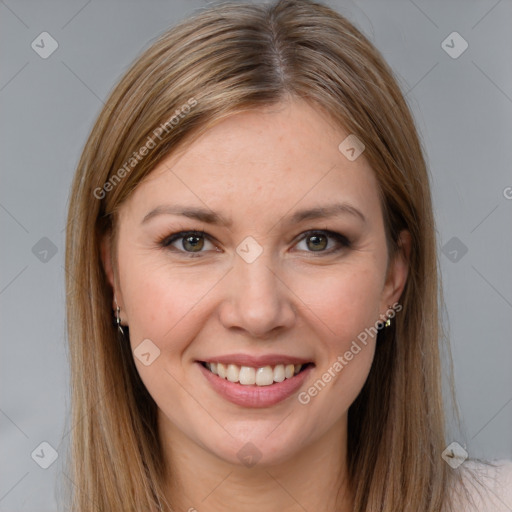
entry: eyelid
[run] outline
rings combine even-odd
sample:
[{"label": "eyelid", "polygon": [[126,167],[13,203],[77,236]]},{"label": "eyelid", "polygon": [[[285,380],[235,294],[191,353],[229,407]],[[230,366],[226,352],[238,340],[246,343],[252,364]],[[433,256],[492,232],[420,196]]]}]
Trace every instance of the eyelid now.
[{"label": "eyelid", "polygon": [[346,236],[338,232],[327,229],[312,229],[302,232],[296,240],[295,245],[302,241],[308,237],[318,234],[324,235],[336,241],[339,247],[332,248],[327,250],[319,251],[305,251],[312,254],[316,253],[326,255],[335,253],[343,249],[351,248],[353,242]]},{"label": "eyelid", "polygon": [[[195,229],[188,230],[177,231],[160,239],[158,242],[158,244],[165,248],[169,246],[176,241],[187,237],[188,236],[194,236],[203,237],[212,243],[213,243],[214,238],[203,230]],[[198,254],[204,251],[200,251],[199,253],[188,252],[178,249],[178,251],[187,254]]]}]

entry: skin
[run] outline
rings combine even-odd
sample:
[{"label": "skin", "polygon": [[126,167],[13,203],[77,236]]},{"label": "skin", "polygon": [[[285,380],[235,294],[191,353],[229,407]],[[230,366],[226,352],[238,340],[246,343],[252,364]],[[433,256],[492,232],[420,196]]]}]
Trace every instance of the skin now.
[{"label": "skin", "polygon": [[[347,411],[365,383],[373,360],[376,338],[369,338],[366,346],[305,406],[298,401],[297,393],[272,407],[252,409],[230,403],[215,392],[199,370],[196,361],[231,353],[259,354],[278,353],[306,358],[316,364],[301,391],[306,390],[344,354],[360,333],[377,322],[400,297],[407,278],[410,240],[406,231],[401,234],[402,252],[389,261],[376,177],[363,155],[350,162],[337,148],[349,133],[334,125],[322,111],[301,100],[291,100],[269,108],[236,114],[216,125],[188,147],[162,161],[120,208],[116,268],[112,267],[110,239],[103,239],[103,263],[121,310],[122,323],[129,326],[132,351],[147,338],[160,349],[160,355],[148,367],[134,358],[141,378],[159,408],[158,425],[168,469],[168,491],[176,510],[220,511],[225,509],[244,511],[350,510],[353,498],[346,484]],[[170,214],[156,215],[143,224],[144,217],[157,206],[174,204],[201,207],[220,213],[232,221],[230,228]],[[364,215],[365,221],[350,213],[292,223],[288,219],[295,211],[340,202],[349,203]],[[158,240],[185,230],[204,230],[212,239],[205,238],[198,258],[187,256],[195,251],[180,238],[166,249]],[[250,235],[264,251],[250,264],[235,252],[238,245]],[[248,441],[257,447],[261,458],[254,467],[245,467],[236,454]],[[344,247],[321,231],[320,249],[304,232],[328,230],[346,235],[352,246]]]}]

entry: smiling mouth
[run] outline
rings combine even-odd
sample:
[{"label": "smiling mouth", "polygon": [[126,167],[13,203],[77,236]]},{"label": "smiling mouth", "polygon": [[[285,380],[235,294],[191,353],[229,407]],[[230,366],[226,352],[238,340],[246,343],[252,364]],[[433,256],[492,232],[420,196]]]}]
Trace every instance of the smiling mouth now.
[{"label": "smiling mouth", "polygon": [[200,362],[205,368],[214,374],[223,379],[246,386],[267,386],[282,382],[295,376],[303,371],[308,367],[313,365],[313,363],[299,364],[279,364],[272,366],[271,365],[256,368],[248,366],[241,366],[234,364],[227,364],[212,362]]}]

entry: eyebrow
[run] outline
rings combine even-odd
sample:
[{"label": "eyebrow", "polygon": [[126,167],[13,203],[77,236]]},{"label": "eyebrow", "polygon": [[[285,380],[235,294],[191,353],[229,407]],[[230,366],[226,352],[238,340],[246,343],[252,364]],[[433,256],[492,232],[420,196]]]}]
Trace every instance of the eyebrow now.
[{"label": "eyebrow", "polygon": [[232,221],[227,219],[223,216],[210,210],[196,207],[190,207],[175,205],[161,205],[152,210],[143,218],[142,223],[143,224],[155,217],[161,215],[172,215],[183,216],[210,224],[214,224],[223,225],[229,227],[232,225]]},{"label": "eyebrow", "polygon": [[335,216],[348,214],[356,217],[366,223],[366,218],[360,210],[353,206],[347,203],[339,203],[330,205],[319,207],[298,211],[291,217],[290,222],[293,223],[297,223],[305,220],[331,217]]},{"label": "eyebrow", "polygon": [[[208,224],[215,224],[228,227],[232,227],[232,220],[226,218],[220,214],[204,208],[196,207],[190,207],[175,205],[160,205],[146,214],[142,221],[142,225],[158,215],[171,215],[184,216],[188,218],[195,219]],[[305,220],[327,218],[347,214],[358,218],[366,224],[366,218],[362,212],[353,206],[345,202],[302,210],[294,213],[287,221],[291,224],[298,223]]]}]

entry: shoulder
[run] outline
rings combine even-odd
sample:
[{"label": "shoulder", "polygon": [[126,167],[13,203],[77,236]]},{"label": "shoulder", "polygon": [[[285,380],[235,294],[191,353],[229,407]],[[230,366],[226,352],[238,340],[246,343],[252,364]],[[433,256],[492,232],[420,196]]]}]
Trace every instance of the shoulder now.
[{"label": "shoulder", "polygon": [[501,459],[487,462],[475,461],[476,460],[466,461],[460,468],[464,490],[456,495],[455,500],[462,510],[466,510],[469,512],[512,512],[512,460]]}]

